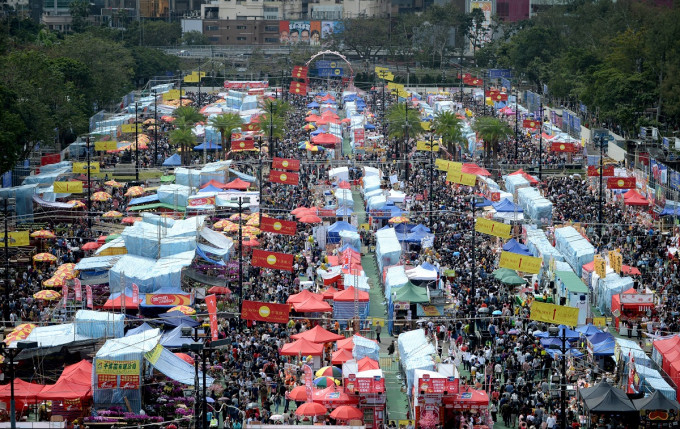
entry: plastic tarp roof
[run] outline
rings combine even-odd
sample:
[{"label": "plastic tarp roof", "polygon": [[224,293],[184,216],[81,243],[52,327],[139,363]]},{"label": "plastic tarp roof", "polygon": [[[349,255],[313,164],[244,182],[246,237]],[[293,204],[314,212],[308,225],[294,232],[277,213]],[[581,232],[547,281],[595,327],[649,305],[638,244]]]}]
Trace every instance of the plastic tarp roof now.
[{"label": "plastic tarp roof", "polygon": [[587,324],[587,325],[580,326],[574,329],[576,331],[586,336],[590,336],[603,331],[595,326],[595,325],[591,324]]},{"label": "plastic tarp roof", "polygon": [[201,228],[205,217],[199,216],[180,221],[177,221],[169,228],[160,227],[143,221],[134,224],[124,229],[121,235],[125,242],[125,246],[129,254],[142,256],[156,256],[165,257],[189,251],[194,251],[196,247],[196,242],[197,230]]},{"label": "plastic tarp roof", "polygon": [[198,246],[209,253],[211,253],[223,257],[228,254],[233,250],[233,240],[224,236],[224,235],[209,228],[203,227],[199,232],[200,237],[209,242],[212,245],[209,247],[199,243]]},{"label": "plastic tarp roof", "polygon": [[[623,292],[633,287],[633,279],[630,277],[620,277],[616,272],[611,272],[603,279],[599,279],[596,290],[596,304],[600,311],[605,312],[611,311],[611,306],[612,296]],[[597,274],[593,273],[594,279]]]},{"label": "plastic tarp roof", "polygon": [[[562,253],[565,259],[572,267],[577,276],[581,276],[582,272],[582,267],[594,259],[595,250],[591,243],[572,227],[557,228],[555,231],[555,248]],[[611,297],[608,299],[611,301]]]},{"label": "plastic tarp roof", "polygon": [[409,279],[405,271],[405,267],[402,265],[395,265],[387,268],[384,281],[385,287],[385,297],[388,301],[391,296],[392,289],[397,289],[403,286],[409,282]]},{"label": "plastic tarp roof", "polygon": [[613,356],[614,354],[615,341],[613,336],[611,334],[602,332],[603,333],[598,333],[588,338],[588,342],[591,344],[594,357],[595,356]]},{"label": "plastic tarp roof", "polygon": [[156,322],[167,326],[174,326],[172,327],[183,326],[196,327],[200,325],[200,323],[191,317],[183,314],[179,311],[173,311],[160,314],[160,319],[156,320]]},{"label": "plastic tarp roof", "polygon": [[165,166],[180,166],[181,164],[181,159],[179,155],[180,154],[173,154],[173,155],[165,159],[162,165]]},{"label": "plastic tarp roof", "polygon": [[100,271],[107,270],[114,266],[117,261],[123,256],[121,255],[112,255],[110,256],[100,256],[85,258],[81,259],[75,266],[75,270],[80,271]]},{"label": "plastic tarp roof", "polygon": [[381,195],[376,196],[372,197],[367,201],[367,206],[370,210],[383,208],[387,203],[386,197]]},{"label": "plastic tarp roof", "polygon": [[178,348],[185,344],[189,344],[193,342],[193,339],[189,337],[182,337],[182,327],[185,325],[181,325],[169,331],[163,333],[160,340],[160,344],[165,347],[172,348]]},{"label": "plastic tarp roof", "polygon": [[662,378],[645,378],[643,381],[644,386],[648,387],[651,390],[660,392],[663,396],[672,401],[676,400],[676,390],[671,386]]},{"label": "plastic tarp roof", "polygon": [[125,336],[127,337],[129,336],[136,335],[143,332],[154,329],[153,327],[148,324],[148,323],[144,322],[143,324],[135,328],[131,329],[127,332]]},{"label": "plastic tarp roof", "polygon": [[630,360],[629,355],[635,360],[636,368],[643,367],[647,367],[651,368],[653,365],[652,360],[640,347],[637,342],[621,338],[615,338],[616,346],[621,352],[620,356],[627,362]]},{"label": "plastic tarp roof", "polygon": [[405,271],[406,276],[411,280],[422,280],[433,281],[437,279],[437,272],[423,267],[424,266],[418,266],[418,267]]},{"label": "plastic tarp roof", "polygon": [[151,203],[160,201],[159,200],[159,198],[157,194],[151,194],[153,195],[149,195],[141,197],[131,199],[129,203],[128,202],[128,206]]},{"label": "plastic tarp roof", "polygon": [[369,191],[364,194],[364,198],[366,201],[373,197],[383,195],[383,190],[381,189],[374,189]]},{"label": "plastic tarp roof", "polygon": [[492,206],[497,212],[501,212],[522,213],[523,209],[508,199],[503,199],[496,203],[492,204]]},{"label": "plastic tarp roof", "polygon": [[432,344],[428,342],[423,329],[412,330],[400,334],[397,341],[402,367],[406,372],[408,391],[410,391],[414,381],[415,371],[417,369],[434,370],[434,362],[432,356],[436,354],[436,350]]},{"label": "plastic tarp roof", "polygon": [[530,182],[520,175],[509,175],[504,178],[505,182],[505,186],[508,191],[514,195],[515,191],[521,188],[530,186]]},{"label": "plastic tarp roof", "polygon": [[179,207],[183,208],[187,206],[188,202],[188,199],[192,192],[190,187],[179,184],[169,184],[165,185],[162,185],[158,188],[157,193],[159,201],[174,207]]},{"label": "plastic tarp roof", "polygon": [[180,293],[181,277],[181,272],[183,268],[191,264],[196,252],[193,250],[157,260],[134,255],[123,255],[109,272],[109,284],[111,293],[119,293],[122,289],[121,281],[124,275],[126,289],[131,289],[133,283],[138,285],[140,293],[153,293],[163,288]]},{"label": "plastic tarp roof", "polygon": [[77,334],[93,338],[113,337],[116,338],[122,337],[124,333],[124,325],[125,315],[105,312],[86,310],[77,310],[75,317],[75,325]]},{"label": "plastic tarp roof", "polygon": [[550,259],[553,258],[557,261],[564,261],[564,256],[556,249],[554,247],[547,238],[544,231],[539,229],[529,229],[527,232],[527,246],[533,255],[542,258],[546,267],[550,263]]},{"label": "plastic tarp roof", "polygon": [[[154,368],[170,378],[184,385],[194,385],[195,381],[195,371],[194,366],[188,363],[167,349],[162,347],[160,354],[154,360],[155,354],[147,353],[145,358]],[[203,386],[203,374],[199,369],[198,378],[199,389]],[[214,383],[214,379],[206,374],[206,386],[209,387]]]},{"label": "plastic tarp roof", "polygon": [[369,190],[379,189],[381,184],[381,180],[379,175],[370,175],[363,178],[363,186],[364,192],[371,191]]},{"label": "plastic tarp roof", "polygon": [[513,238],[503,245],[502,250],[506,251],[519,254],[528,256],[532,256],[531,252],[529,251],[528,247],[520,243]]},{"label": "plastic tarp roof", "polygon": [[349,231],[356,232],[357,228],[347,222],[343,221],[338,221],[328,227],[327,232],[330,233],[338,233],[342,231]]},{"label": "plastic tarp roof", "polygon": [[62,346],[75,342],[90,340],[93,340],[90,337],[78,334],[73,323],[69,323],[67,324],[45,326],[40,326],[33,329],[26,339],[27,341],[37,341],[40,348],[46,348]]},{"label": "plastic tarp roof", "polygon": [[400,258],[402,250],[394,229],[389,229],[376,231],[375,235],[376,237],[376,254],[378,265],[381,271],[384,266],[397,264]]},{"label": "plastic tarp roof", "polygon": [[346,288],[351,286],[353,287],[357,287],[361,290],[366,291],[370,289],[368,282],[368,278],[363,271],[360,275],[356,276],[351,274],[343,274],[343,283]]},{"label": "plastic tarp roof", "polygon": [[336,189],[333,193],[337,200],[338,200],[338,204],[341,205],[349,206],[353,205],[353,198],[351,190],[347,189]]},{"label": "plastic tarp roof", "polygon": [[387,199],[389,201],[399,203],[403,203],[406,197],[406,193],[396,190],[391,190],[388,192]]},{"label": "plastic tarp roof", "polygon": [[347,181],[349,180],[349,171],[348,167],[338,167],[332,169],[328,171],[329,178],[333,181],[336,178]]},{"label": "plastic tarp roof", "polygon": [[360,336],[353,336],[354,347],[352,351],[354,358],[358,361],[363,358],[367,357],[376,361],[379,361],[380,346],[376,341]]},{"label": "plastic tarp roof", "polygon": [[152,329],[141,332],[137,334],[115,339],[109,339],[104,344],[97,352],[95,358],[114,360],[136,360],[140,361],[144,353],[152,351],[159,343],[161,337],[161,333],[159,329]]}]

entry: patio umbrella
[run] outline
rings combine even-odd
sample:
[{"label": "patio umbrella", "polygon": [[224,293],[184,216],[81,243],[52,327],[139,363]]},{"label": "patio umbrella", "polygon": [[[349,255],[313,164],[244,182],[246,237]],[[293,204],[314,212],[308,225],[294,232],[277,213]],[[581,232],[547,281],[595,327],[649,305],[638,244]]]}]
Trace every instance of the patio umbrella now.
[{"label": "patio umbrella", "polygon": [[124,195],[124,196],[129,197],[138,197],[144,194],[145,190],[142,186],[133,186],[128,189]]},{"label": "patio umbrella", "polygon": [[55,274],[54,276],[44,281],[43,282],[43,286],[46,287],[60,287],[66,284],[66,279],[63,275],[59,275]]},{"label": "patio umbrella", "polygon": [[24,323],[15,327],[13,331],[4,338],[3,342],[8,345],[15,341],[22,340],[26,339],[30,333],[36,326],[35,324],[28,323]]},{"label": "patio umbrella", "polygon": [[30,234],[31,238],[48,239],[52,239],[56,237],[54,233],[48,230],[38,230]]},{"label": "patio umbrella", "polygon": [[340,384],[340,380],[338,380],[332,377],[327,376],[324,376],[314,379],[313,383],[316,387],[320,388],[324,388],[334,385],[332,384],[338,385]]},{"label": "patio umbrella", "polygon": [[259,219],[257,218],[252,218],[247,221],[246,225],[249,226],[259,227]]},{"label": "patio umbrella", "polygon": [[195,361],[194,360],[192,357],[184,353],[174,353],[175,355],[191,365],[193,365]]},{"label": "patio umbrella", "polygon": [[259,246],[260,244],[260,242],[255,239],[256,238],[251,237],[247,240],[242,241],[242,245],[246,247],[252,247]]},{"label": "patio umbrella", "polygon": [[325,366],[316,371],[315,376],[316,374],[316,377],[326,376],[336,378],[340,378],[342,375],[342,371],[340,368],[333,366]]},{"label": "patio umbrella", "polygon": [[86,204],[81,201],[77,200],[70,200],[66,202],[68,203],[66,204],[72,204],[75,206],[72,208],[85,208],[86,206]]},{"label": "patio umbrella", "polygon": [[223,231],[226,232],[237,232],[239,228],[239,225],[232,222],[228,221],[229,223],[224,225]]},{"label": "patio umbrella", "polygon": [[218,286],[214,286],[209,289],[208,290],[208,294],[223,295],[228,295],[232,293],[232,292],[229,288],[225,287]]},{"label": "patio umbrella", "polygon": [[113,239],[120,238],[121,236],[121,235],[117,233],[107,235],[104,241],[106,243],[110,243],[108,242],[115,240]]},{"label": "patio umbrella", "polygon": [[242,214],[237,213],[232,215],[229,218],[229,220],[234,221],[238,221],[242,219],[242,218],[245,219],[246,215],[242,215]]},{"label": "patio umbrella", "polygon": [[259,235],[261,232],[261,230],[259,228],[251,226],[244,226],[246,227],[242,227],[242,230],[243,234],[255,235]]},{"label": "patio umbrella", "polygon": [[499,282],[509,285],[521,285],[527,283],[527,280],[521,277],[516,274],[507,274],[507,275],[501,278]]},{"label": "patio umbrella", "polygon": [[500,280],[505,277],[509,275],[517,275],[516,271],[506,268],[499,268],[495,270],[494,270],[492,274],[497,280]]},{"label": "patio umbrella", "polygon": [[33,261],[38,262],[54,262],[58,259],[53,255],[49,253],[40,253],[33,256]]},{"label": "patio umbrella", "polygon": [[221,219],[213,224],[213,229],[217,230],[226,228],[229,225],[237,225],[227,219]]},{"label": "patio umbrella", "polygon": [[61,298],[61,294],[55,291],[51,290],[41,290],[33,295],[33,298],[38,299],[50,301],[51,300],[55,300]]},{"label": "patio umbrella", "polygon": [[124,186],[124,184],[116,181],[117,180],[110,180],[103,183],[107,186],[109,186],[115,188],[119,188]]},{"label": "patio umbrella", "polygon": [[94,242],[90,242],[86,243],[82,246],[81,247],[82,250],[89,251],[99,249],[97,248],[101,247],[101,244],[95,241]]},{"label": "patio umbrella", "polygon": [[316,223],[320,223],[323,221],[318,216],[310,214],[303,216],[299,218],[299,221],[303,223],[307,223],[312,224]]},{"label": "patio umbrella", "polygon": [[112,198],[110,194],[106,192],[95,192],[92,196],[92,201],[103,202],[108,201]]},{"label": "patio umbrella", "polygon": [[392,218],[391,218],[387,221],[391,224],[408,223],[409,221],[409,219],[407,217],[403,216],[397,216]]},{"label": "patio umbrella", "polygon": [[104,218],[116,218],[121,217],[124,215],[120,212],[116,211],[109,211],[102,214],[103,219]]},{"label": "patio umbrella", "polygon": [[310,417],[324,415],[327,413],[326,407],[318,403],[311,402],[307,402],[298,407],[295,413],[298,416],[306,416]]},{"label": "patio umbrella", "polygon": [[302,385],[303,386],[297,386],[290,391],[289,396],[291,400],[298,402],[302,402],[307,400],[307,393],[306,386]]},{"label": "patio umbrella", "polygon": [[181,312],[183,314],[188,315],[192,315],[196,314],[196,310],[193,308],[188,306],[182,305],[178,305],[168,310],[168,312],[177,311]]},{"label": "patio umbrella", "polygon": [[141,221],[142,219],[141,217],[127,216],[129,217],[124,217],[121,221],[121,223],[128,224],[133,224],[138,221]]},{"label": "patio umbrella", "polygon": [[330,417],[334,419],[341,420],[348,420],[363,419],[364,413],[356,407],[348,405],[341,405],[335,409],[330,413]]},{"label": "patio umbrella", "polygon": [[311,130],[315,130],[316,128],[313,124],[309,123],[303,127],[303,130],[309,131]]}]

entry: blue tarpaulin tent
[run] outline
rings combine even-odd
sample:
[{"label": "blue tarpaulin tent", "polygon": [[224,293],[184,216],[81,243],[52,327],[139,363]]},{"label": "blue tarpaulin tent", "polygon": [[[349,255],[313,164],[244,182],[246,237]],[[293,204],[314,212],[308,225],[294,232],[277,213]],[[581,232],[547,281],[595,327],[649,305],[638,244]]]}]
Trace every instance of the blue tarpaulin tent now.
[{"label": "blue tarpaulin tent", "polygon": [[504,199],[499,202],[492,205],[493,208],[498,212],[513,212],[522,213],[522,208],[516,205],[511,201],[507,199]]},{"label": "blue tarpaulin tent", "polygon": [[173,154],[173,155],[164,160],[163,164],[161,165],[166,166],[180,166],[181,164],[181,159],[179,154]]},{"label": "blue tarpaulin tent", "polygon": [[220,150],[222,149],[221,145],[211,142],[205,142],[203,143],[198,145],[193,148],[194,151],[209,150]]},{"label": "blue tarpaulin tent", "polygon": [[210,185],[198,191],[199,193],[214,192],[223,192],[223,190],[212,185]]},{"label": "blue tarpaulin tent", "polygon": [[508,241],[504,246],[503,244],[503,250],[506,251],[519,254],[528,256],[532,256],[531,252],[529,251],[528,247],[518,242],[513,238]]}]

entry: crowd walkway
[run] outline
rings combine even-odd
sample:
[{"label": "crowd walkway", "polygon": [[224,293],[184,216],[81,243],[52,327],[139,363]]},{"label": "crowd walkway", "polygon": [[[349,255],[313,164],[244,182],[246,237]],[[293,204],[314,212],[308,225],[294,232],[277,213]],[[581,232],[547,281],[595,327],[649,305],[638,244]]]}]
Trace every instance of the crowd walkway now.
[{"label": "crowd walkway", "polygon": [[[387,407],[387,419],[396,421],[406,419],[409,406],[408,401],[399,372],[399,367],[396,352],[391,357],[388,353],[388,347],[394,341],[396,350],[396,337],[390,336],[385,326],[381,328],[380,359],[380,366],[384,373],[386,385]],[[362,253],[361,263],[370,285],[370,312],[369,316],[374,322],[379,321],[386,326],[387,308],[383,292],[381,287],[380,276],[376,262],[374,250],[365,246],[361,249]],[[358,225],[368,222],[362,196],[358,189],[354,189],[352,193],[354,202],[354,212],[357,216]],[[375,338],[375,322],[373,328],[373,338]]]}]

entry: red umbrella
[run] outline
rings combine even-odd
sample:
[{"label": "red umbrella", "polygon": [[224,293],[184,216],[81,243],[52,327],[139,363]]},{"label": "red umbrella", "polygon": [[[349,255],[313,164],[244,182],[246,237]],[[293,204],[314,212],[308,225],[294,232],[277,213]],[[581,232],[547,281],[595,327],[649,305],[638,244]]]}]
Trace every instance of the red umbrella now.
[{"label": "red umbrella", "polygon": [[121,221],[121,223],[128,224],[133,224],[137,221],[141,221],[143,219],[140,217],[128,216],[130,217],[124,217]]},{"label": "red umbrella", "polygon": [[97,242],[101,243],[99,244],[104,244],[106,240],[106,236],[102,235],[98,237]]},{"label": "red umbrella", "polygon": [[316,223],[320,223],[323,221],[318,216],[309,214],[311,215],[305,215],[299,218],[299,221],[303,223],[309,223],[311,224]]},{"label": "red umbrella", "polygon": [[232,292],[229,288],[225,287],[214,286],[209,289],[208,290],[208,294],[224,295],[228,295],[232,293]]},{"label": "red umbrella", "polygon": [[311,402],[307,402],[298,407],[295,413],[298,416],[308,416],[310,417],[324,415],[327,413],[326,407],[318,403]]},{"label": "red umbrella", "polygon": [[242,245],[246,247],[250,247],[259,246],[260,244],[260,242],[253,238],[249,238],[251,239],[242,242]]},{"label": "red umbrella", "polygon": [[328,387],[321,390],[317,390],[313,395],[313,401],[328,406],[352,404],[358,403],[358,399],[349,395],[344,388],[333,385],[333,386]]},{"label": "red umbrella", "polygon": [[289,398],[297,402],[302,402],[307,400],[307,391],[306,386],[302,385],[304,386],[298,386],[292,389],[289,394]]},{"label": "red umbrella", "polygon": [[194,359],[190,356],[184,353],[174,353],[175,355],[183,360],[188,363],[192,365],[194,364]]},{"label": "red umbrella", "polygon": [[362,411],[357,408],[353,406],[343,405],[338,407],[330,413],[330,417],[334,419],[341,420],[347,420],[362,419],[364,415]]},{"label": "red umbrella", "polygon": [[346,181],[342,180],[344,181],[339,182],[338,187],[338,188],[343,189],[350,189],[351,187],[350,183]]},{"label": "red umbrella", "polygon": [[290,212],[291,214],[296,215],[299,213],[302,213],[307,211],[309,209],[303,206],[301,206],[294,209]]},{"label": "red umbrella", "polygon": [[102,246],[101,245],[99,242],[88,242],[81,247],[82,250],[90,251],[91,250],[95,250]]}]

